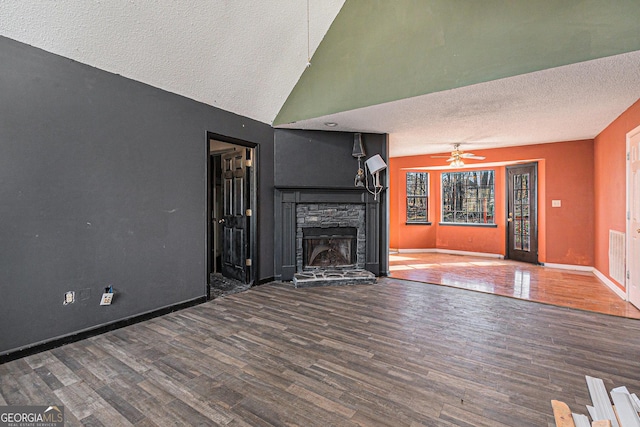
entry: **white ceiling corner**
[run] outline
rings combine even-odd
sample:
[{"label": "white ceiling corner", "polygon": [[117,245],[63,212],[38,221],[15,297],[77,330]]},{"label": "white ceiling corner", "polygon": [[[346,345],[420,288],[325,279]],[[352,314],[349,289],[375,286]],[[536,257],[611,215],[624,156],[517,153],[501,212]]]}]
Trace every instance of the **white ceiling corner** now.
[{"label": "white ceiling corner", "polygon": [[307,28],[312,55],[343,5],[344,0],[309,0],[310,18],[307,27],[307,0],[217,0],[213,1],[195,0],[63,0],[49,1],[3,0],[0,9],[0,35],[40,48],[44,50],[242,115],[266,123],[272,122],[305,69],[307,61]]}]

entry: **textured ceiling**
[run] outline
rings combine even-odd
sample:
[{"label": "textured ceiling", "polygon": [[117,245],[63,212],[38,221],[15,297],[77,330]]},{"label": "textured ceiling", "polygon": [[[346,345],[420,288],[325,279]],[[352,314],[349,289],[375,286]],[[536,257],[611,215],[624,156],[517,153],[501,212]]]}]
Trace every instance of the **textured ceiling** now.
[{"label": "textured ceiling", "polygon": [[402,156],[450,151],[455,142],[466,143],[465,150],[592,138],[640,97],[640,35],[637,18],[640,14],[640,2],[633,0],[606,2],[589,0],[537,1],[399,0],[389,1],[347,0],[314,56],[314,66],[304,72],[274,122],[279,127],[331,130],[323,122],[338,123],[332,130],[387,132],[390,136],[390,156]]},{"label": "textured ceiling", "polygon": [[[239,114],[267,123],[271,123],[305,68],[307,61],[307,2],[302,0],[66,0],[2,0],[0,7],[0,35],[43,49],[47,51]],[[345,0],[309,0],[311,54],[316,49]]]},{"label": "textured ceiling", "polygon": [[[463,150],[492,148],[593,138],[640,97],[640,51],[589,61],[464,87],[305,120],[280,127],[390,133],[390,153],[392,157],[445,152],[453,149],[453,143],[463,143]],[[327,128],[326,122],[338,123],[335,128]]]},{"label": "textured ceiling", "polygon": [[614,55],[640,50],[640,32],[638,28],[640,0],[618,0],[614,2],[591,0],[540,0],[524,1],[502,0],[347,0],[314,56],[314,66],[304,72],[274,122],[280,125],[340,112],[428,94]]},{"label": "textured ceiling", "polygon": [[[516,2],[508,0],[346,0],[310,0],[310,47],[313,65],[307,69],[307,2],[303,0],[3,0],[0,9],[0,35],[266,123],[272,123],[280,112],[283,127],[330,130],[323,124],[328,121],[339,123],[333,130],[389,133],[391,156],[450,151],[452,142],[467,143],[464,150],[592,138],[640,97],[640,33],[637,29],[638,0],[620,0],[614,3],[591,0]],[[306,114],[289,124],[286,118],[301,112]]]}]

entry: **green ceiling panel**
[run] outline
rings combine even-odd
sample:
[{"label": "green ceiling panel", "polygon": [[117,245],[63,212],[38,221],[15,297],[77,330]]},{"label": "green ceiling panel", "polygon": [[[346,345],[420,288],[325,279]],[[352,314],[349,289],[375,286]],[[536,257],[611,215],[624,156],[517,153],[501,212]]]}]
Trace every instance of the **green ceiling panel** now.
[{"label": "green ceiling panel", "polygon": [[517,75],[627,52],[640,50],[640,0],[347,0],[313,57],[311,67],[306,69],[274,121],[274,125],[287,123]]}]

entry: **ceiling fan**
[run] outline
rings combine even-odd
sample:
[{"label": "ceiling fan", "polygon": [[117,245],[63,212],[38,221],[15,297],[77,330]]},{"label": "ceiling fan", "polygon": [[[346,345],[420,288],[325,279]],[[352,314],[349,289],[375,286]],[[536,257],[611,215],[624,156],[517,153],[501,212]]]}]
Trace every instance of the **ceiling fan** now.
[{"label": "ceiling fan", "polygon": [[472,153],[468,153],[460,150],[460,143],[455,143],[454,148],[450,156],[440,156],[436,155],[430,157],[435,158],[447,158],[447,162],[450,162],[450,167],[461,167],[465,165],[463,159],[468,159],[483,160],[486,158],[483,156],[479,156]]}]

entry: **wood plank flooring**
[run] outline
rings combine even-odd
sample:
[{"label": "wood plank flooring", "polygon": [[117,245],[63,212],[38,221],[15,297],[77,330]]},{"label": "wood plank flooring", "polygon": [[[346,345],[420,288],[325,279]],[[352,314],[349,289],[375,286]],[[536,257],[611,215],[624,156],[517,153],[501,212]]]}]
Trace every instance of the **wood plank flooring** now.
[{"label": "wood plank flooring", "polygon": [[640,321],[447,287],[386,278],[373,285],[296,289],[288,284],[272,283],[8,363],[0,365],[0,405],[64,405],[68,426],[363,426],[554,426],[551,399],[566,401],[572,410],[585,413],[589,399],[584,375],[603,378],[608,388],[625,384],[632,392],[640,393]]},{"label": "wood plank flooring", "polygon": [[551,268],[515,261],[436,253],[390,254],[390,264],[391,276],[397,278],[444,285],[545,303],[631,318],[640,319],[640,310],[622,299],[604,284],[592,273]]}]

